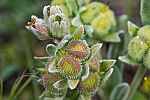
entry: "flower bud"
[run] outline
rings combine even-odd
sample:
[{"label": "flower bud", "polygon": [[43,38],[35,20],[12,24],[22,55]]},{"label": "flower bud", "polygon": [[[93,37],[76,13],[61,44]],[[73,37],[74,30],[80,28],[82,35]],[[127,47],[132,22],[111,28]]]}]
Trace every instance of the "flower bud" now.
[{"label": "flower bud", "polygon": [[128,48],[128,53],[132,59],[137,61],[141,61],[145,55],[144,55],[148,48],[147,44],[142,40],[138,37],[140,36],[135,36],[137,37],[132,38],[129,43]]},{"label": "flower bud", "polygon": [[89,77],[84,80],[80,81],[77,87],[77,90],[82,94],[91,94],[95,92],[96,92],[97,89],[99,84],[99,78],[98,74],[91,74],[88,76]]},{"label": "flower bud", "polygon": [[87,43],[85,42],[87,41],[77,40],[73,40],[69,43],[68,48],[68,52],[72,55],[77,58],[86,60],[88,57],[90,53],[90,50]]},{"label": "flower bud", "polygon": [[85,10],[82,14],[81,12],[81,17],[84,23],[88,24],[92,22],[92,21],[99,13],[101,8],[104,4],[96,2],[93,2],[91,3],[86,6],[86,12]]},{"label": "flower bud", "polygon": [[49,4],[48,6],[46,6],[44,7],[43,12],[44,18],[47,23],[50,30],[50,31],[54,37],[62,38],[63,36],[69,33],[69,28],[70,26],[68,20],[67,20],[65,15],[64,15],[63,11],[60,7],[56,6],[51,6],[51,8]]},{"label": "flower bud", "polygon": [[102,35],[107,34],[110,30],[111,29],[116,25],[114,14],[111,10],[109,10],[105,12],[101,12],[99,15],[99,16],[96,17],[91,23],[91,25],[94,29],[97,34]]},{"label": "flower bud", "polygon": [[31,22],[28,22],[26,27],[27,29],[32,31],[37,37],[38,38],[41,40],[45,40],[49,38],[50,37],[49,32],[48,26],[46,24],[44,20],[40,19],[33,15],[31,17]]},{"label": "flower bud", "polygon": [[150,42],[150,25],[145,25],[147,26],[143,26],[143,27],[139,29],[138,34],[139,37],[149,42]]},{"label": "flower bud", "polygon": [[64,56],[60,62],[58,66],[58,68],[60,72],[61,75],[66,78],[71,79],[76,79],[80,77],[81,75],[82,67],[79,61],[76,59],[70,56]]}]

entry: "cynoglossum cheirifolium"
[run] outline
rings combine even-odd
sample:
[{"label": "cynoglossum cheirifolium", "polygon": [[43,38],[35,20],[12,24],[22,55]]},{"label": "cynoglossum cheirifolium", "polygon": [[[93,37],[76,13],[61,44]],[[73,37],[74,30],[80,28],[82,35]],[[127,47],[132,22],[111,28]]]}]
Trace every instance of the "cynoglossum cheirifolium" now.
[{"label": "cynoglossum cheirifolium", "polygon": [[[56,44],[49,44],[46,46],[46,50],[48,54],[48,57],[35,57],[35,60],[36,59],[43,63],[45,67],[41,68],[35,68],[40,71],[41,71],[41,77],[42,83],[45,89],[44,93],[46,94],[42,96],[40,96],[41,98],[46,97],[48,97],[54,99],[59,98],[64,99],[66,94],[67,96],[68,91],[73,91],[81,95],[84,97],[88,96],[90,98],[98,89],[100,85],[105,83],[108,78],[109,78],[113,71],[112,67],[116,61],[117,60],[102,60],[100,56],[100,50],[102,46],[101,42],[92,46],[89,46],[86,40],[83,39],[85,31],[84,26],[82,25],[77,26],[73,33],[70,33],[70,26],[68,20],[65,16],[63,10],[58,6],[49,6],[49,5],[44,7],[43,12],[44,17],[45,18],[41,19],[33,15],[30,22],[28,22],[26,28],[30,30],[36,35],[38,39],[43,40],[59,38],[61,40]],[[50,97],[46,95],[49,93]]]}]

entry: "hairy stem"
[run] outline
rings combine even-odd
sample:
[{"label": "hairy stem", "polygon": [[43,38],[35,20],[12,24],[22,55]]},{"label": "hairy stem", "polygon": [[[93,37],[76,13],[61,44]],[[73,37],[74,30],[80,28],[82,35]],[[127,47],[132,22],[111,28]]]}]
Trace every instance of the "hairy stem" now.
[{"label": "hairy stem", "polygon": [[140,84],[143,77],[146,71],[146,68],[144,66],[140,66],[137,71],[131,83],[130,88],[130,92],[127,100],[131,100],[133,96],[135,93],[135,92],[137,89],[139,85]]}]

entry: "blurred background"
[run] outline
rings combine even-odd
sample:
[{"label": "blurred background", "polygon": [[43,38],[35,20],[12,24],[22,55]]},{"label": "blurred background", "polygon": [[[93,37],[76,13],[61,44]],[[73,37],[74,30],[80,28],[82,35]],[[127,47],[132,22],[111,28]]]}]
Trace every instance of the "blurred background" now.
[{"label": "blurred background", "polygon": [[[0,63],[1,89],[1,93],[0,97],[5,100],[8,96],[12,97],[13,93],[12,91],[16,88],[14,84],[16,84],[19,82],[15,80],[21,80],[21,81],[18,86],[18,87],[22,89],[23,90],[19,90],[16,86],[17,96],[17,100],[38,100],[38,97],[41,93],[43,89],[37,82],[37,78],[34,74],[32,79],[28,77],[32,75],[30,74],[35,72],[34,68],[38,65],[39,66],[41,65],[32,58],[35,56],[46,56],[45,48],[46,44],[50,41],[41,41],[37,39],[35,35],[26,29],[25,28],[26,23],[30,20],[30,16],[32,15],[36,15],[41,18],[42,18],[42,12],[44,5],[49,5],[51,1],[52,0],[1,0],[0,3]],[[119,16],[125,14],[128,16],[128,20],[130,20],[134,23],[140,26],[141,24],[139,11],[140,9],[140,0],[109,0],[109,3],[104,0],[98,0],[96,1],[101,1],[109,4],[111,9],[114,11],[116,16]],[[149,72],[147,72],[139,88],[139,90],[134,97],[134,100],[148,100],[148,98],[150,91],[150,76]],[[123,75],[123,81],[130,83],[134,74],[136,70],[136,68],[131,68],[131,66],[125,65],[128,67],[125,67]],[[94,98],[94,100],[99,100],[95,98]],[[23,88],[21,87],[24,86]]]}]

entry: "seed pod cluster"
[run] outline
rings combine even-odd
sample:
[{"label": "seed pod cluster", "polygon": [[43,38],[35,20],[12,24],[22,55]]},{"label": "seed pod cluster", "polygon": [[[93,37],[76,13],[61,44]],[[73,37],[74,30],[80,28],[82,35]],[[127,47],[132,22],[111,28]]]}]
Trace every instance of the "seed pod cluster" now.
[{"label": "seed pod cluster", "polygon": [[150,58],[149,60],[150,56],[150,25],[146,25],[140,28],[132,23],[130,22],[129,21],[128,27],[130,31],[130,33],[132,37],[130,41],[129,40],[128,49],[128,54],[131,58],[133,60],[144,65],[148,68],[150,68]]}]

